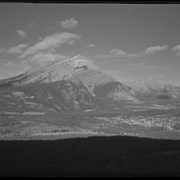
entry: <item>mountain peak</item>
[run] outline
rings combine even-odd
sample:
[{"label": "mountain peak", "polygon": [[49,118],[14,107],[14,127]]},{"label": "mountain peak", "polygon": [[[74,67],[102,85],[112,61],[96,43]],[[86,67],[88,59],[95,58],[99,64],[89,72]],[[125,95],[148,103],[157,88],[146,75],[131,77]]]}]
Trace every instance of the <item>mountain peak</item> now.
[{"label": "mountain peak", "polygon": [[78,54],[78,55],[75,56],[71,58],[64,60],[63,63],[67,63],[74,68],[79,68],[83,66],[85,67],[86,66],[88,68],[98,69],[98,68],[93,62],[93,61],[86,57],[82,56]]},{"label": "mountain peak", "polygon": [[93,63],[93,61],[88,58],[78,55],[75,56],[70,58],[68,58],[62,61],[55,62],[43,64],[41,64],[23,73],[23,74],[28,78],[24,79],[24,83],[26,84],[34,82],[43,82],[41,83],[53,82],[73,77],[76,77],[75,73],[76,74],[80,72],[83,72],[87,70],[91,70],[95,71],[100,69]]}]

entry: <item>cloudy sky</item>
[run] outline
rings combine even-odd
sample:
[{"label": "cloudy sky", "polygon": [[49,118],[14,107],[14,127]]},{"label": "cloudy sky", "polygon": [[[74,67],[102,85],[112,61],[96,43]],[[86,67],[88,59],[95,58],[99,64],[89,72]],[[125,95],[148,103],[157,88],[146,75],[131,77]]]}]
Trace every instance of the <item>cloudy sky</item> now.
[{"label": "cloudy sky", "polygon": [[180,83],[180,14],[180,5],[125,5],[119,4],[109,5],[85,5],[39,4],[13,4],[0,3],[0,21],[1,25],[0,32],[0,79],[13,76],[27,70],[29,68],[48,61],[61,60],[68,57],[72,57],[78,54],[93,59],[96,64],[106,72],[111,74],[119,80],[156,80],[176,83]]}]

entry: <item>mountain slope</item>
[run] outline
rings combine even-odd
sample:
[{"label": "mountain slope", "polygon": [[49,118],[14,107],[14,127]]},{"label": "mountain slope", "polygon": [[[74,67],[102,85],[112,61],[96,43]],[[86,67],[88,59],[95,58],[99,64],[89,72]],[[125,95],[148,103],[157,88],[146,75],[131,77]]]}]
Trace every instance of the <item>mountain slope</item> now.
[{"label": "mountain slope", "polygon": [[[28,97],[32,97],[31,101],[42,104],[46,107],[49,107],[57,111],[80,110],[88,109],[93,108],[113,108],[123,104],[129,103],[138,104],[142,102],[135,98],[131,92],[129,87],[119,82],[111,76],[103,72],[95,65],[91,61],[84,58],[85,57],[77,56],[60,62],[50,63],[40,65],[25,72],[15,77],[10,78],[0,81],[0,89],[1,97],[10,95],[10,96],[14,97],[14,94],[23,93],[23,100],[22,104],[27,101]],[[17,95],[16,99],[19,97]]]}]

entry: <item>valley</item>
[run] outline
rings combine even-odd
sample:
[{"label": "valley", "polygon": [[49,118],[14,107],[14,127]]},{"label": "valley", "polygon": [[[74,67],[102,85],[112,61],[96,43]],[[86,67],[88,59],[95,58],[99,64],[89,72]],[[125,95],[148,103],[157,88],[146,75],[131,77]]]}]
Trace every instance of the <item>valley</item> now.
[{"label": "valley", "polygon": [[171,84],[133,82],[129,83],[126,82],[122,83],[100,69],[89,60],[79,55],[72,58],[66,59],[62,61],[40,65],[14,77],[6,79],[0,81],[0,140],[20,140],[57,139],[94,136],[132,136],[153,138],[160,139],[180,139],[180,120],[178,116],[180,108],[180,87]]},{"label": "valley", "polygon": [[156,110],[134,111],[124,111],[120,112],[116,110],[107,112],[108,111],[103,111],[99,112],[93,111],[83,112],[53,113],[51,112],[43,114],[39,114],[36,112],[35,114],[29,113],[14,113],[6,112],[0,114],[0,140],[30,140],[45,139],[43,140],[52,139],[59,139],[69,137],[73,138],[74,137],[101,136],[116,136],[120,135],[125,136],[129,136],[146,137],[160,139],[180,139],[180,118],[178,109],[171,109],[169,110]]}]

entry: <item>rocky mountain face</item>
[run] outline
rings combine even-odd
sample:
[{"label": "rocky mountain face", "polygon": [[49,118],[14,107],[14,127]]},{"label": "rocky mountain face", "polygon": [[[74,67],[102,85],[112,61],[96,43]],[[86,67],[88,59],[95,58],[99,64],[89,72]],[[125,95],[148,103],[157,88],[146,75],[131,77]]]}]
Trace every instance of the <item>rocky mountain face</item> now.
[{"label": "rocky mountain face", "polygon": [[15,101],[15,104],[20,104],[25,107],[26,104],[33,104],[40,105],[45,109],[50,109],[54,111],[76,111],[88,109],[105,108],[112,108],[120,106],[124,104],[139,104],[144,103],[137,99],[133,93],[131,88],[126,85],[119,82],[111,76],[103,72],[95,65],[91,61],[80,56],[76,56],[65,60],[64,61],[40,65],[14,77],[6,79],[0,81],[0,97],[1,101],[7,101],[6,105],[14,103],[11,101]]}]

